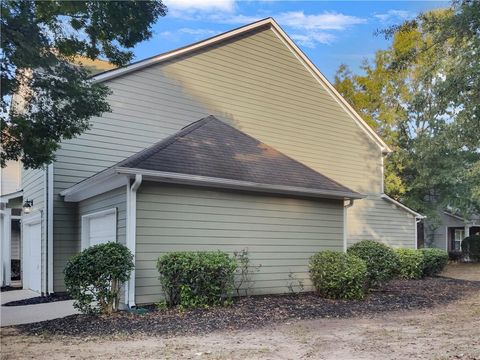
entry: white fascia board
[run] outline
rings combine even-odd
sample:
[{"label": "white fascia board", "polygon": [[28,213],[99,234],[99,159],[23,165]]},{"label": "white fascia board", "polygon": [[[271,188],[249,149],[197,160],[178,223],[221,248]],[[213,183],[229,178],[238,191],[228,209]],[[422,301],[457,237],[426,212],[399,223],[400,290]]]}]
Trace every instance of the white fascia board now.
[{"label": "white fascia board", "polygon": [[109,191],[124,186],[127,182],[129,177],[118,175],[112,168],[107,171],[96,175],[61,192],[60,195],[64,197],[64,202],[78,202],[92,197]]},{"label": "white fascia board", "polygon": [[401,203],[397,201],[385,194],[382,194],[381,197],[382,198],[405,210],[406,211],[415,216],[415,218],[422,219],[426,218],[427,217],[416,212],[412,209]]},{"label": "white fascia board", "polygon": [[20,197],[24,196],[23,195],[23,190],[20,190],[15,192],[3,195],[0,196],[0,202],[5,203],[12,199]]},{"label": "white fascia board", "polygon": [[140,174],[146,180],[169,183],[209,187],[251,191],[267,193],[281,194],[320,198],[335,199],[360,199],[366,197],[365,195],[356,193],[330,190],[318,190],[307,188],[278,185],[263,184],[251,182],[194,175],[167,172],[130,168],[117,168],[116,170],[119,174],[132,175]]},{"label": "white fascia board", "polygon": [[243,34],[258,28],[272,23],[274,19],[268,18],[238,28],[195,43],[190,45],[149,58],[120,68],[107,71],[94,76],[91,78],[93,82],[100,82],[108,80],[128,73],[134,71],[183,55],[217,43]]},{"label": "white fascia board", "polygon": [[359,126],[380,148],[383,154],[393,152],[390,148],[346,101],[320,71],[290,38],[276,22],[273,18],[267,18],[224,33],[190,45],[165,53],[116,69],[107,71],[99,74],[91,78],[93,82],[103,82],[134,71],[186,54],[244,34],[256,29],[266,26],[270,26],[274,32],[294,54],[297,58],[326,89],[337,101],[352,117]]}]

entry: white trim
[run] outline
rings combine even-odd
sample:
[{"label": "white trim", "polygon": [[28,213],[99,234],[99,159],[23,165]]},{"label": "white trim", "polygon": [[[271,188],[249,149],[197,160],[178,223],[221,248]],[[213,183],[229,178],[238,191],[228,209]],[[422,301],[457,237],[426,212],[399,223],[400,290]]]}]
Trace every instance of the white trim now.
[{"label": "white trim", "polygon": [[445,250],[448,251],[448,226],[446,226],[445,229]]},{"label": "white trim", "polygon": [[[136,200],[137,191],[140,186],[142,182],[142,174],[136,174],[135,179],[132,185],[127,185],[127,231],[126,244],[128,248],[133,255],[134,265],[136,262]],[[128,290],[125,298],[128,305],[131,308],[135,306],[135,267],[131,273],[126,290]]]},{"label": "white trim", "polygon": [[301,62],[315,77],[326,89],[356,122],[359,126],[380,148],[382,152],[386,153],[393,152],[388,146],[348,103],[310,60],[290,38],[276,22],[273,18],[267,18],[199,42],[150,58],[116,69],[104,72],[92,77],[92,81],[97,82],[101,82],[168,60],[232,38],[269,25],[273,31],[285,44]]},{"label": "white trim", "polygon": [[220,188],[254,191],[257,192],[282,194],[297,195],[308,197],[342,199],[358,199],[366,197],[365,195],[353,192],[329,190],[319,190],[308,188],[279,185],[264,184],[246,181],[228,179],[194,175],[132,168],[124,168],[120,167],[115,170],[120,174],[126,174],[128,175],[139,174],[143,175],[145,179],[162,182]]},{"label": "white trim", "polygon": [[411,209],[403,204],[393,199],[387,195],[385,194],[381,194],[381,198],[386,200],[392,203],[398,207],[399,207],[413,215],[417,218],[419,219],[423,219],[427,217],[425,216],[420,214]]},{"label": "white trim", "polygon": [[3,195],[0,196],[0,202],[2,203],[6,203],[10,200],[15,198],[22,197],[23,195],[23,190],[20,190],[15,192]]},{"label": "white trim", "polygon": [[47,258],[48,262],[47,267],[47,281],[48,285],[47,290],[49,294],[54,292],[53,281],[54,270],[53,249],[53,204],[54,198],[53,194],[54,190],[53,167],[53,163],[48,165],[47,170],[47,184],[48,188],[47,193],[47,207],[46,211],[47,217]]},{"label": "white trim", "polygon": [[460,216],[453,214],[450,213],[446,211],[443,211],[444,214],[448,216],[452,217],[465,223],[469,223],[468,222],[465,218],[463,218]]},{"label": "white trim", "polygon": [[348,222],[348,216],[347,211],[348,213],[348,208],[352,207],[354,203],[354,199],[350,199],[348,203],[346,205],[344,202],[343,211],[343,251],[346,252],[348,247],[348,225],[347,220]]},{"label": "white trim", "polygon": [[2,227],[2,231],[1,235],[2,237],[1,246],[1,270],[0,279],[3,286],[9,286],[11,283],[11,225],[11,208],[6,208],[0,212]]},{"label": "white trim", "polygon": [[112,190],[123,186],[127,183],[128,179],[127,177],[121,177],[117,176],[113,168],[99,173],[71,187],[60,192],[60,195],[64,197],[64,202],[78,202],[92,197]]},{"label": "white trim", "polygon": [[81,218],[81,248],[82,250],[90,246],[89,237],[89,233],[85,230],[89,227],[89,223],[92,218],[102,217],[107,215],[114,214],[116,219],[115,224],[115,233],[114,237],[117,242],[117,226],[118,228],[117,221],[118,223],[117,214],[117,207],[108,209],[94,212],[82,215]]}]

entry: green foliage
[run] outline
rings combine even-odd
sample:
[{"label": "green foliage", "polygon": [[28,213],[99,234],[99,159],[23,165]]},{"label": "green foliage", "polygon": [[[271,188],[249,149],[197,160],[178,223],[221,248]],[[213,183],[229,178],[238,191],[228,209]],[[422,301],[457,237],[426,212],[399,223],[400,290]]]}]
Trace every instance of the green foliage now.
[{"label": "green foliage", "polygon": [[364,260],[367,266],[368,278],[368,283],[371,288],[379,285],[392,279],[396,276],[399,263],[398,257],[397,256],[393,249],[381,243],[370,240],[363,240],[351,246],[347,251],[349,254],[354,255]]},{"label": "green foliage", "polygon": [[110,313],[118,309],[121,285],[130,278],[130,274],[134,267],[133,256],[127,247],[118,243],[111,242],[92,246],[73,256],[69,260],[64,270],[65,278],[65,283],[67,290],[74,300],[74,307],[84,313]]},{"label": "green foliage", "polygon": [[480,1],[453,1],[451,9],[436,10],[422,14],[415,19],[383,31],[391,41],[389,49],[377,51],[373,62],[365,61],[361,74],[352,74],[344,65],[339,68],[335,81],[336,88],[379,134],[395,152],[385,160],[385,187],[388,194],[427,215],[430,220],[437,221],[438,212],[448,206],[458,209],[464,218],[480,210],[480,63],[477,58],[480,51]]},{"label": "green foliage", "polygon": [[160,280],[166,296],[166,301],[169,306],[179,306],[183,308],[208,307],[209,306],[228,304],[231,300],[232,293],[234,286],[234,277],[237,266],[236,260],[226,253],[218,251],[204,252],[174,252],[166,254],[160,257],[157,262],[157,268],[160,274]]},{"label": "green foliage", "polygon": [[421,251],[414,249],[405,249],[395,249],[396,254],[398,255],[399,261],[399,276],[404,279],[419,279],[422,277],[424,268],[424,257]]},{"label": "green foliage", "polygon": [[240,251],[235,251],[234,254],[237,263],[237,267],[235,275],[234,287],[236,292],[238,296],[249,296],[251,291],[255,284],[255,282],[253,278],[255,273],[258,273],[260,270],[261,264],[257,265],[252,264],[249,255],[248,249],[243,249]]},{"label": "green foliage", "polygon": [[26,168],[38,168],[54,160],[54,153],[58,148],[61,140],[74,138],[89,128],[89,119],[110,110],[106,98],[109,92],[107,86],[89,81],[89,72],[80,66],[71,64],[80,56],[91,59],[103,58],[116,65],[124,65],[132,59],[133,53],[129,50],[138,43],[152,36],[151,27],[160,16],[165,15],[166,8],[161,1],[9,1],[2,1],[0,25],[2,29],[1,44],[2,51],[1,74],[1,102],[0,109],[1,145],[2,149],[0,163],[3,168],[8,160],[21,160]]},{"label": "green foliage", "polygon": [[470,236],[465,238],[462,242],[461,244],[462,250],[462,254],[465,259],[469,261],[476,261],[476,262],[480,261],[480,235],[473,235],[475,236]]},{"label": "green foliage", "polygon": [[317,253],[310,258],[309,266],[310,278],[317,292],[323,297],[335,299],[361,299],[364,297],[367,283],[367,267],[364,261],[353,255],[339,252],[329,251],[323,251]]},{"label": "green foliage", "polygon": [[440,273],[446,266],[448,262],[449,258],[448,252],[444,250],[435,248],[424,248],[419,250],[423,255],[423,272],[422,276],[434,276]]}]

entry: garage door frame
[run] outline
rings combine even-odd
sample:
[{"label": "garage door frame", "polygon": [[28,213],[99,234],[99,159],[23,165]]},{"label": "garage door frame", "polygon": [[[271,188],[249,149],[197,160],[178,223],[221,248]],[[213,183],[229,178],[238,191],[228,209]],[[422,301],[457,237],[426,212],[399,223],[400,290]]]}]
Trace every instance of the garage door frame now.
[{"label": "garage door frame", "polygon": [[104,210],[82,215],[81,222],[81,246],[82,250],[90,246],[90,224],[92,220],[105,219],[110,215],[114,215],[114,227],[112,237],[117,242],[117,221],[118,223],[117,209],[116,207]]},{"label": "garage door frame", "polygon": [[[42,270],[42,225],[41,227],[42,219],[41,211],[22,218],[22,240],[23,244],[22,253],[22,280],[23,288],[32,290],[41,293],[42,283],[41,268]],[[39,225],[39,241],[37,238],[37,243],[34,243],[31,236],[33,227]],[[38,283],[38,288],[33,289],[32,286],[35,287],[35,283],[31,280],[33,279],[32,274],[39,277],[36,279]],[[36,257],[39,261],[38,268],[35,268],[34,260]],[[38,257],[33,256],[35,250],[39,252]]]}]

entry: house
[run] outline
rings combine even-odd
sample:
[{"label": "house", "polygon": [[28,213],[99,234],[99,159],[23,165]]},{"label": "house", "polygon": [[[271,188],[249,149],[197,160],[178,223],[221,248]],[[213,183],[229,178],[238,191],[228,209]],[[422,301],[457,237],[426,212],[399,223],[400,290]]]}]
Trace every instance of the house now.
[{"label": "house", "polygon": [[[24,286],[45,293],[64,291],[63,270],[69,257],[90,245],[112,240],[126,244],[135,255],[135,271],[126,287],[124,302],[130,306],[157,301],[162,296],[155,263],[160,254],[175,250],[222,250],[230,252],[247,248],[254,264],[262,265],[255,277],[255,294],[287,292],[289,274],[293,273],[308,285],[308,259],[316,251],[328,249],[341,251],[360,239],[372,239],[398,247],[416,248],[417,223],[422,216],[385,195],[383,191],[383,159],[391,150],[347,103],[272,18],[268,18],[185,47],[96,75],[91,79],[109,85],[112,112],[91,120],[92,128],[78,138],[64,141],[54,163],[43,170],[25,170],[22,174],[23,202],[31,208],[29,214],[22,217],[23,242],[30,252],[25,257],[23,270]],[[40,271],[28,271],[38,265]]]},{"label": "house", "polygon": [[461,242],[466,237],[480,234],[480,215],[473,215],[469,220],[452,212],[447,210],[439,212],[440,221],[437,223],[428,222],[426,218],[424,228],[425,238],[427,245],[446,250],[450,252],[461,251]]}]

